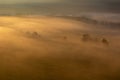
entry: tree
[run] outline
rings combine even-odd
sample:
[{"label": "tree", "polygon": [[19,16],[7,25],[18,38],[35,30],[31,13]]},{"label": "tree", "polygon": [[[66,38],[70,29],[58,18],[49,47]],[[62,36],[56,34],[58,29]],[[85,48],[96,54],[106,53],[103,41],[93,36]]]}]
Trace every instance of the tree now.
[{"label": "tree", "polygon": [[108,45],[109,45],[109,41],[105,38],[103,38],[102,41],[103,44]]}]

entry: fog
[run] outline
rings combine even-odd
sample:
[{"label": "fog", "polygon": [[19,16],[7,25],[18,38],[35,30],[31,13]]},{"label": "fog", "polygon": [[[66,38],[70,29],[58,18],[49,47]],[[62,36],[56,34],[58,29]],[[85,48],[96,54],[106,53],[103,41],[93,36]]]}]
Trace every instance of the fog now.
[{"label": "fog", "polygon": [[118,0],[28,0],[0,0],[0,80],[120,80],[120,23],[120,1]]},{"label": "fog", "polygon": [[119,59],[120,55],[119,56],[120,50],[119,51],[120,43],[120,36],[119,38],[120,33],[119,28],[117,30],[113,28],[98,24],[98,25],[91,23],[93,24],[91,24],[80,19],[79,21],[71,18],[62,17],[34,16],[3,16],[1,17],[0,18],[0,35],[1,33],[0,42],[0,49],[1,47],[0,54],[0,79],[3,80],[50,80],[48,79],[57,80],[70,80],[78,80],[82,79],[86,80],[90,79],[91,80],[95,79],[98,80],[119,80],[120,78],[119,73],[120,75],[120,62],[119,64],[120,58]]}]

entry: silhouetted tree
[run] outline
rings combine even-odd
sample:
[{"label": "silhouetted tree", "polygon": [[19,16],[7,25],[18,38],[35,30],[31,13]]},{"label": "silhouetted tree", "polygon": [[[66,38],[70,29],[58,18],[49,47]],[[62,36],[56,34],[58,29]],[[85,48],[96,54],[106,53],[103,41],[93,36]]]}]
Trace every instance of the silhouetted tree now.
[{"label": "silhouetted tree", "polygon": [[34,37],[35,36],[38,36],[38,33],[37,32],[33,32]]},{"label": "silhouetted tree", "polygon": [[62,37],[66,40],[67,38],[67,36]]},{"label": "silhouetted tree", "polygon": [[39,37],[41,36],[37,33],[39,32],[34,32],[31,34],[35,37]]},{"label": "silhouetted tree", "polygon": [[82,40],[85,41],[89,41],[91,38],[89,34],[83,34],[82,36]]},{"label": "silhouetted tree", "polygon": [[108,45],[109,45],[109,41],[105,38],[103,38],[102,41],[103,44]]}]

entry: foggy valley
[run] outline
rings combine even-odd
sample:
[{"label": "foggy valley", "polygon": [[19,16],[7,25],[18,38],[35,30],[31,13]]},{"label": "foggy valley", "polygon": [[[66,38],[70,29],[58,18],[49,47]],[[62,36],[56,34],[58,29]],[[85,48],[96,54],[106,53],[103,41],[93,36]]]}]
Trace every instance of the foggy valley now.
[{"label": "foggy valley", "polygon": [[1,1],[0,8],[0,80],[120,80],[120,18],[119,5],[120,1],[116,0],[115,1],[111,0],[71,0],[49,0],[51,1],[43,0],[35,0],[36,2],[30,0],[30,2],[21,0],[20,2],[16,0],[5,2],[6,1]]}]

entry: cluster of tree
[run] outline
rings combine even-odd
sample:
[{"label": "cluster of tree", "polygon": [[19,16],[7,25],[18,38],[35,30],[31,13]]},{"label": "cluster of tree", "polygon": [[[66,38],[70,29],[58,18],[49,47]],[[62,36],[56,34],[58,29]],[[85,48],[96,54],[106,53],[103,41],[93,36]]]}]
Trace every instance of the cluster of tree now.
[{"label": "cluster of tree", "polygon": [[[90,42],[88,41],[92,42],[90,41],[95,42],[100,41],[102,43],[106,45],[109,45],[110,44],[107,38],[102,38],[100,39],[96,38],[90,36],[92,35],[87,34],[83,34],[82,37],[82,41],[86,42]],[[35,32],[28,32],[26,33],[32,37],[37,38],[41,37],[40,36],[40,34],[38,32],[34,31]],[[66,40],[69,38],[67,36],[63,36],[63,39]]]},{"label": "cluster of tree", "polygon": [[101,21],[93,19],[83,16],[81,17],[75,18],[78,20],[89,23],[96,24],[104,25],[109,26],[119,26],[120,28],[120,22],[113,22],[105,21]]},{"label": "cluster of tree", "polygon": [[[94,41],[92,37],[88,34],[83,34],[82,36],[82,40],[86,42],[87,41]],[[106,45],[109,45],[109,41],[105,38],[103,38],[99,40],[101,41],[101,42]],[[97,39],[96,40],[97,42]]]},{"label": "cluster of tree", "polygon": [[112,22],[108,21],[105,21],[93,19],[86,16],[77,17],[71,16],[60,16],[62,17],[74,20],[81,21],[87,23],[95,24],[108,26],[111,27],[109,26],[114,26],[114,28],[117,27],[117,28],[120,27],[120,22],[114,22],[110,21]]},{"label": "cluster of tree", "polygon": [[27,32],[27,35],[31,36],[29,37],[39,38],[40,36],[41,35],[37,32],[35,31],[33,32]]}]

